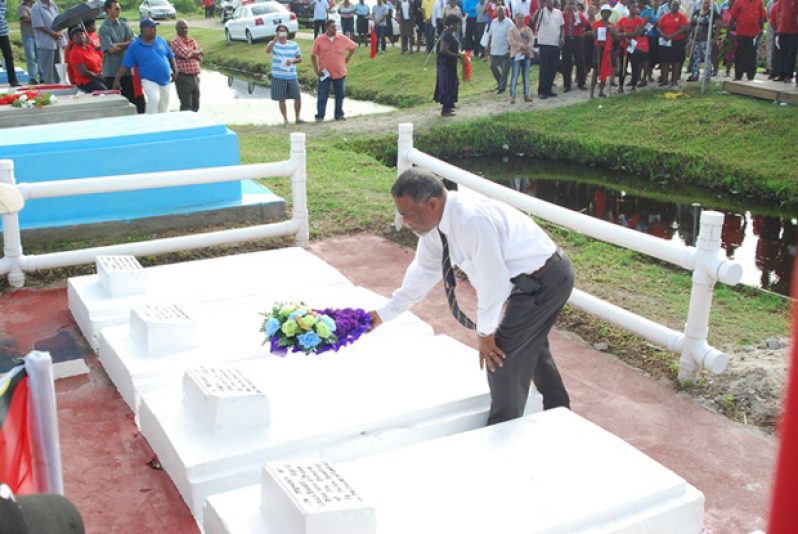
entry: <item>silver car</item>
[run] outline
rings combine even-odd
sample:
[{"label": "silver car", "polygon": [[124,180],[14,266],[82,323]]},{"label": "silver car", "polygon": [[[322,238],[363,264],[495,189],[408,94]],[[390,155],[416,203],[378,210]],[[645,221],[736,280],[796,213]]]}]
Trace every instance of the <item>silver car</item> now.
[{"label": "silver car", "polygon": [[176,11],[173,5],[167,0],[144,0],[139,7],[139,14],[141,18],[164,19],[176,19]]}]

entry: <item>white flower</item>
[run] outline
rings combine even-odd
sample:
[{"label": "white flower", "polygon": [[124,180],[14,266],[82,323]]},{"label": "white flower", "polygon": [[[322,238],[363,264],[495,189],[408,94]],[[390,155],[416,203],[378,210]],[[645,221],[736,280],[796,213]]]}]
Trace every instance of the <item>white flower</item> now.
[{"label": "white flower", "polygon": [[50,94],[50,103],[53,104],[57,102],[57,100],[56,95],[52,94],[51,96]]},{"label": "white flower", "polygon": [[19,97],[19,100],[24,103],[25,102],[27,102],[28,98],[28,96],[24,94]]}]

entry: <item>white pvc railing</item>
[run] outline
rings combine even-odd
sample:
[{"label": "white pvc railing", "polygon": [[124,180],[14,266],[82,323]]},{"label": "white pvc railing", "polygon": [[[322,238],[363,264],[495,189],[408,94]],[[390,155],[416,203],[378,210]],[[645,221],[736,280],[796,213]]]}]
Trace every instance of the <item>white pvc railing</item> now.
[{"label": "white pvc railing", "polygon": [[[502,201],[533,215],[588,236],[645,254],[693,271],[693,282],[689,309],[684,331],[680,332],[619,307],[575,288],[568,304],[609,321],[680,355],[678,379],[682,381],[694,378],[702,367],[716,374],[723,372],[727,365],[727,355],[707,344],[707,337],[714,285],[717,280],[730,285],[738,284],[742,276],[742,265],[725,258],[721,251],[721,229],[724,217],[721,212],[703,211],[696,248],[665,240],[564,208],[510,189],[480,177],[413,148],[413,124],[404,123],[399,125],[397,164],[398,175],[415,164],[482,194]],[[397,213],[396,227],[401,228],[401,219]]]},{"label": "white pvc railing", "polygon": [[[298,246],[307,247],[309,240],[309,229],[306,190],[306,170],[305,135],[301,133],[291,133],[290,159],[280,162],[115,176],[16,184],[12,160],[0,160],[0,212],[3,224],[4,255],[0,260],[0,276],[7,275],[11,286],[17,288],[24,286],[26,272],[95,262],[96,256],[121,254],[138,256],[151,255],[294,234]],[[173,186],[214,183],[290,175],[292,186],[292,218],[285,221],[248,227],[130,243],[37,255],[23,255],[18,215],[26,200],[98,193],[117,192]]]}]

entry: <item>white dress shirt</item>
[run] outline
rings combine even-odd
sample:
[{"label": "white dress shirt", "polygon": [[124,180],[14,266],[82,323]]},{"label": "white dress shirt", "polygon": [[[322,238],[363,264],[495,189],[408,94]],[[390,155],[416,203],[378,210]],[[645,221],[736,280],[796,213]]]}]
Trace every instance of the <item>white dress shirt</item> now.
[{"label": "white dress shirt", "polygon": [[509,50],[508,34],[510,30],[514,25],[508,16],[502,22],[497,18],[492,22],[489,28],[490,39],[490,55],[503,56],[507,54]]},{"label": "white dress shirt", "polygon": [[539,21],[537,31],[538,45],[557,46],[561,45],[559,41],[560,37],[561,29],[564,24],[564,19],[561,11],[555,8],[550,11],[545,7],[540,10]]},{"label": "white dress shirt", "polygon": [[437,228],[447,236],[452,264],[460,267],[467,275],[472,286],[476,289],[478,305],[476,324],[479,335],[487,335],[495,332],[502,318],[502,308],[512,289],[511,278],[523,273],[531,273],[543,266],[556,250],[556,245],[528,215],[506,204],[479,196],[464,196],[455,192],[448,192],[442,218],[438,227],[420,236],[414,260],[408,268],[401,287],[395,291],[391,300],[377,312],[383,321],[391,320],[417,303],[442,279],[442,245]]}]

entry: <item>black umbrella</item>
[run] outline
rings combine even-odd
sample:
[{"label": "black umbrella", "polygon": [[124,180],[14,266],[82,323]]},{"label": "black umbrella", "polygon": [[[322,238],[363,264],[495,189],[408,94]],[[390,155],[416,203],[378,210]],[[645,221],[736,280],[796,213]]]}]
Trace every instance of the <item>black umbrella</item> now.
[{"label": "black umbrella", "polygon": [[86,20],[94,19],[104,10],[104,0],[90,0],[90,1],[74,6],[66,10],[55,18],[51,26],[51,31],[60,31],[69,27],[81,25]]}]

